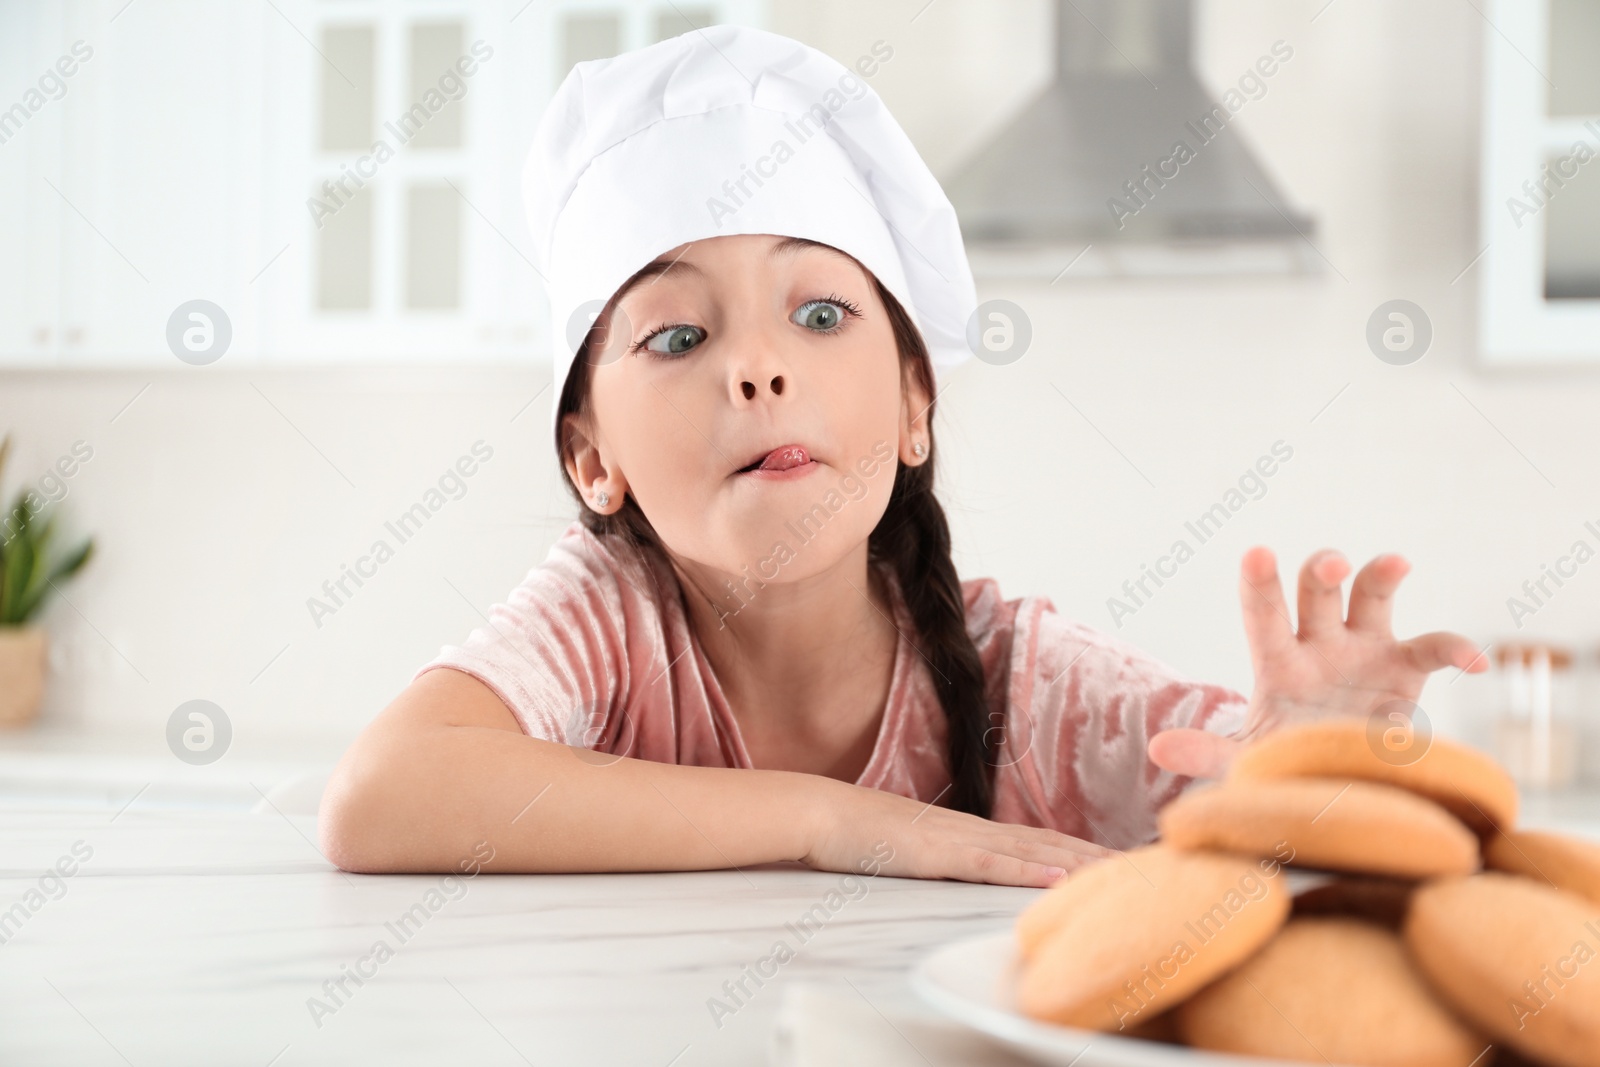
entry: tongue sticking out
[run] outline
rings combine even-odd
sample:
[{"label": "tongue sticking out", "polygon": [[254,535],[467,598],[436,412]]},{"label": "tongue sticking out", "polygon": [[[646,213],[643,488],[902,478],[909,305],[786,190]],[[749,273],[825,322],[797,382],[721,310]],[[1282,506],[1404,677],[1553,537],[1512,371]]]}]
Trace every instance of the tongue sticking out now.
[{"label": "tongue sticking out", "polygon": [[792,445],[775,449],[765,457],[757,469],[763,470],[776,471],[786,470],[809,462],[809,457],[806,451],[802,446]]}]

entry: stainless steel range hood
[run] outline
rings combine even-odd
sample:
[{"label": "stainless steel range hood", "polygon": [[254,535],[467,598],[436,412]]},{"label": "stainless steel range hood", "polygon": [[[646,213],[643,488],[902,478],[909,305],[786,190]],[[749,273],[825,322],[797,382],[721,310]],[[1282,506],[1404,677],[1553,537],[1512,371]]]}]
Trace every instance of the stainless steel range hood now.
[{"label": "stainless steel range hood", "polygon": [[[943,185],[958,213],[975,274],[1058,277],[1070,261],[1073,276],[1314,272],[1321,269],[1312,219],[1293,208],[1257,162],[1234,125],[1236,114],[1270,97],[1275,79],[1257,74],[1248,91],[1223,95],[1235,112],[1205,89],[1191,68],[1191,0],[1057,0],[1057,79]],[[1269,41],[1262,41],[1266,69],[1278,65]]]}]

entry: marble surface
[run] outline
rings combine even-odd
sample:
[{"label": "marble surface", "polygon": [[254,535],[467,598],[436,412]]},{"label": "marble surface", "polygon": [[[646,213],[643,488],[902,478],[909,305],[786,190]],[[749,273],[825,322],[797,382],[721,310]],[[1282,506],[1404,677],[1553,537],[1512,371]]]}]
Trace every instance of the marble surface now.
[{"label": "marble surface", "polygon": [[[0,948],[0,1063],[165,1064],[439,1063],[754,1064],[768,1062],[773,1022],[788,982],[822,981],[886,1014],[932,1017],[908,989],[905,972],[921,954],[944,941],[1007,926],[1036,890],[876,877],[841,889],[840,877],[785,864],[737,871],[621,875],[520,876],[484,874],[447,883],[438,876],[364,876],[339,873],[317,854],[313,819],[233,811],[143,809],[137,803],[123,811],[14,809],[0,812],[0,909],[23,903]],[[781,938],[795,953],[729,1014],[714,1015],[707,1001],[732,1002],[723,987],[772,952]],[[27,896],[63,857],[81,859],[74,874]],[[368,977],[336,998],[323,987],[359,964]],[[802,940],[792,925],[819,902],[829,916]],[[425,916],[404,928],[394,925],[419,903]],[[828,913],[829,890],[846,899]],[[372,952],[381,939],[393,955]]]},{"label": "marble surface", "polygon": [[[875,877],[850,887],[837,876],[786,864],[736,871],[618,875],[515,876],[484,873],[471,877],[350,875],[331,867],[316,850],[315,818],[281,812],[260,797],[298,769],[286,765],[250,782],[220,779],[209,791],[135,789],[136,774],[112,784],[45,787],[17,769],[37,764],[11,751],[0,762],[0,1064],[289,1065],[317,1063],[640,1064],[658,1067],[772,1062],[775,1022],[787,991],[815,986],[854,1003],[861,1018],[882,1020],[874,1041],[905,1044],[906,1062],[939,1064],[936,1018],[910,991],[906,971],[925,953],[944,942],[1007,927],[1038,890]],[[1600,797],[1590,793],[1529,802],[1527,823],[1565,827],[1600,838]],[[782,939],[794,953],[737,1004],[724,988],[773,952]],[[827,918],[809,932],[795,926],[817,904]],[[714,1013],[713,997],[733,1010]]]}]

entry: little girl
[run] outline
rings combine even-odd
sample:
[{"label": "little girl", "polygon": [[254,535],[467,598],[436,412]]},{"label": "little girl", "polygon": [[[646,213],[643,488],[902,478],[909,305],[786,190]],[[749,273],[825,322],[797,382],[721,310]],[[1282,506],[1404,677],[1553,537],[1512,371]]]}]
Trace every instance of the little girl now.
[{"label": "little girl", "polygon": [[1043,887],[1084,861],[1153,838],[1156,811],[1197,776],[1219,776],[1243,741],[1305,717],[1367,714],[1390,700],[1414,700],[1431,670],[1486,667],[1466,637],[1438,632],[1398,643],[1390,631],[1391,598],[1409,564],[1381,555],[1357,574],[1342,618],[1345,558],[1329,550],[1312,555],[1298,576],[1298,631],[1292,629],[1272,553],[1258,546],[1243,557],[1240,591],[1256,681],[1252,697],[1182,678],[1140,650],[1058,615],[1047,597],[1003,598],[994,579],[959,580],[934,483],[936,377],[968,356],[977,304],[955,214],[935,180],[866,79],[893,53],[881,43],[851,69],[781,35],[722,25],[572,69],[543,117],[524,180],[530,223],[553,312],[555,448],[582,516],[462,646],[447,646],[363,732],[333,774],[321,810],[322,845],[339,867],[364,872],[448,872],[489,844],[493,870],[511,872],[693,870],[798,860],[815,868]]}]

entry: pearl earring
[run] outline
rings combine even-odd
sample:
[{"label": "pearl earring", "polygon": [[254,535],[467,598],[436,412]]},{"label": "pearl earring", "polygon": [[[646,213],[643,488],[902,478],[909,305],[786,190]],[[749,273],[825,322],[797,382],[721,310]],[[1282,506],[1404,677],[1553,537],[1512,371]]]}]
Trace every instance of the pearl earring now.
[{"label": "pearl earring", "polygon": [[926,446],[920,441],[916,441],[913,446],[913,451],[914,455],[920,458],[926,454]]},{"label": "pearl earring", "polygon": [[609,505],[609,495],[605,490],[601,490],[596,493],[595,503],[598,508],[603,508]]}]

